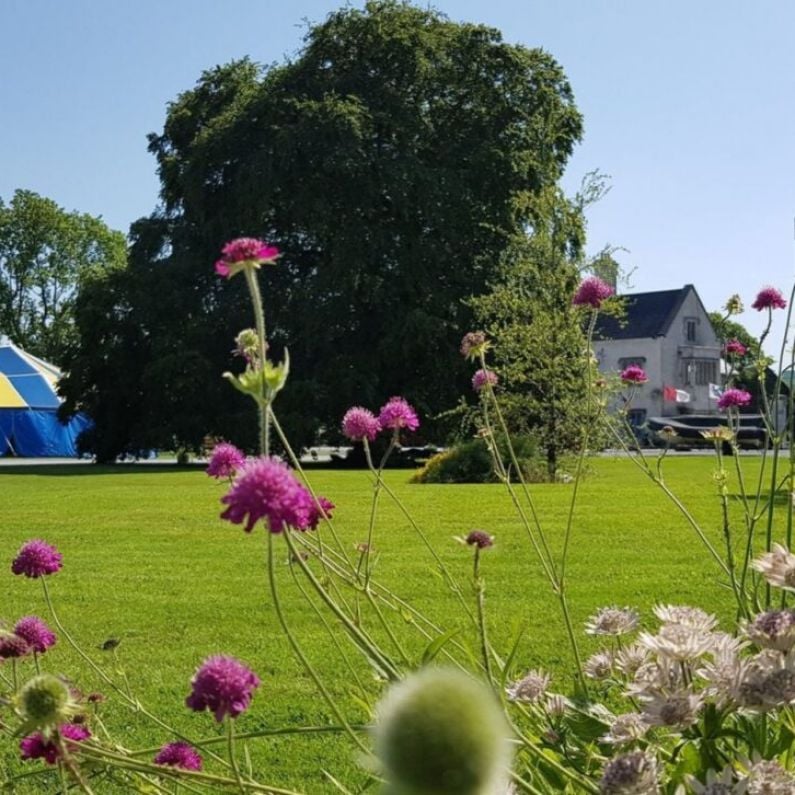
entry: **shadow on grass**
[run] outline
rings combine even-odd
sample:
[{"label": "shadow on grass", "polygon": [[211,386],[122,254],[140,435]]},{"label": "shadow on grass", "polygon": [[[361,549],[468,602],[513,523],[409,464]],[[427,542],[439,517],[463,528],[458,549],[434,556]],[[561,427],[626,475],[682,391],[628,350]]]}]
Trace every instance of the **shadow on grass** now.
[{"label": "shadow on grass", "polygon": [[0,466],[0,478],[7,476],[45,476],[49,477],[72,476],[123,475],[132,474],[169,474],[191,472],[203,472],[206,468],[206,463],[181,465],[169,463],[129,464],[123,463],[114,465],[74,464],[50,464],[4,465]]}]

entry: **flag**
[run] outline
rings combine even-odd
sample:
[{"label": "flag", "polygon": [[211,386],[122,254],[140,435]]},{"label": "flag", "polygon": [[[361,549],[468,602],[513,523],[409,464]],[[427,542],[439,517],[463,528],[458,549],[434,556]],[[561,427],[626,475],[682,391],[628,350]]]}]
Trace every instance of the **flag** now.
[{"label": "flag", "polygon": [[709,399],[714,400],[719,400],[723,393],[723,391],[718,384],[709,383]]},{"label": "flag", "polygon": [[665,401],[681,403],[688,403],[691,399],[690,393],[670,386],[663,386],[663,398]]}]

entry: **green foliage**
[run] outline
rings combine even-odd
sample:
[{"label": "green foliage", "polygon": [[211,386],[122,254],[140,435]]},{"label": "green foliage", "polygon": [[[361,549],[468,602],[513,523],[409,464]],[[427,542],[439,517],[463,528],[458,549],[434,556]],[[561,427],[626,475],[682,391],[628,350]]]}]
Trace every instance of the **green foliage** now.
[{"label": "green foliage", "polygon": [[83,284],[101,274],[123,267],[126,259],[125,239],[121,233],[110,230],[99,218],[65,210],[52,201],[31,191],[17,190],[7,205],[0,198],[0,328],[17,344],[34,354],[61,364],[66,348],[76,339],[74,309],[77,295]]},{"label": "green foliage", "polygon": [[[433,11],[395,2],[368,2],[363,9],[344,8],[307,32],[304,49],[295,60],[263,71],[247,59],[206,71],[195,88],[180,95],[170,106],[162,133],[149,138],[161,177],[163,208],[132,228],[130,317],[145,336],[149,359],[130,361],[136,382],[148,385],[140,421],[124,431],[131,441],[159,429],[176,429],[182,443],[195,447],[208,431],[246,444],[247,436],[233,436],[223,415],[240,407],[213,373],[233,369],[229,351],[240,328],[251,324],[243,283],[220,281],[211,270],[223,241],[244,234],[261,236],[284,250],[283,259],[265,274],[263,288],[269,334],[276,362],[289,345],[292,367],[280,414],[295,444],[307,443],[321,427],[334,439],[341,415],[351,404],[378,405],[394,393],[405,394],[426,418],[454,404],[469,380],[465,365],[457,355],[458,339],[471,324],[471,311],[463,299],[482,292],[507,242],[533,220],[532,198],[556,183],[581,132],[581,119],[561,67],[546,52],[505,43],[496,29],[454,22]],[[176,406],[169,395],[176,385],[158,362],[203,356],[209,364],[200,389],[183,390]],[[76,402],[82,393],[107,389],[88,376],[71,382],[68,392]],[[422,427],[427,441],[438,435],[430,421]]]},{"label": "green foliage", "polygon": [[[478,438],[455,445],[449,449],[435,455],[413,476],[412,482],[419,483],[491,483],[499,481],[494,469],[493,458],[484,439]],[[512,438],[512,444],[524,478],[527,482],[541,482],[547,480],[547,474],[545,462],[534,439],[528,436],[517,436]],[[507,447],[502,439],[498,444],[503,460],[508,460]]]}]

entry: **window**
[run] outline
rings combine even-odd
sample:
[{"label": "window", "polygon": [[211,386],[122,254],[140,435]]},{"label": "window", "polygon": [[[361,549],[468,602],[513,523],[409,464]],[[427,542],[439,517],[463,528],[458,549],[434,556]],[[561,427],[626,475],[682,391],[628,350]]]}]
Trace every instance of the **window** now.
[{"label": "window", "polygon": [[618,363],[619,369],[622,370],[632,365],[636,365],[645,368],[646,362],[646,357],[640,356],[633,357],[629,357],[619,358]]},{"label": "window", "polygon": [[694,318],[685,318],[685,332],[686,340],[689,342],[696,343],[696,334],[697,320]]},{"label": "window", "polygon": [[687,359],[682,362],[683,369],[682,379],[685,385],[707,385],[711,383],[717,383],[718,362],[714,360],[701,360]]}]

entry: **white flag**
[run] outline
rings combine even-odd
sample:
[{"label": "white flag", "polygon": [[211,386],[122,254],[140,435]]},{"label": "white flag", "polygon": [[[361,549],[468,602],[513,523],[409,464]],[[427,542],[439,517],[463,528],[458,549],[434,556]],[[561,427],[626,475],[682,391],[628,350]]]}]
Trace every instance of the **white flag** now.
[{"label": "white flag", "polygon": [[691,395],[687,391],[676,389],[676,403],[688,403],[691,399]]},{"label": "white flag", "polygon": [[719,400],[723,393],[723,391],[718,384],[709,383],[709,399],[714,400]]}]

